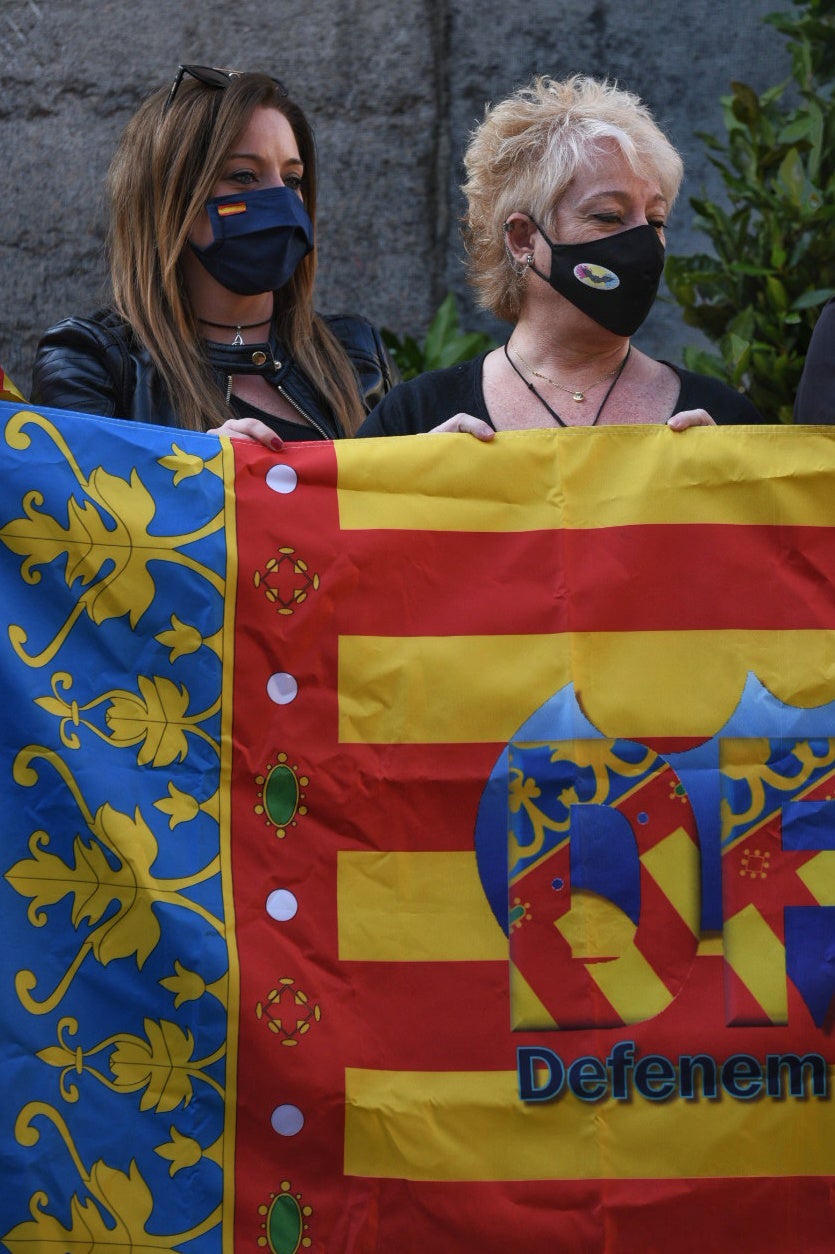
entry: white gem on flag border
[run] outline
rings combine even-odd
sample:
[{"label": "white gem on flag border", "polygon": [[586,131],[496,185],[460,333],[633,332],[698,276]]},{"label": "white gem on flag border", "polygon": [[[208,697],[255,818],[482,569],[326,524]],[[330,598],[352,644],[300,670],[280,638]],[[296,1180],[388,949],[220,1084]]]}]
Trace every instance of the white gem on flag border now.
[{"label": "white gem on flag border", "polygon": [[287,888],[278,888],[269,894],[266,901],[266,911],[271,918],[279,922],[285,922],[294,918],[298,910],[298,901],[295,895]]},{"label": "white gem on flag border", "polygon": [[271,467],[266,476],[266,484],[274,492],[284,495],[292,493],[297,488],[298,480],[296,472],[288,465],[284,463],[278,463]]},{"label": "white gem on flag border", "polygon": [[274,704],[281,705],[289,704],[295,699],[298,693],[298,683],[294,676],[286,672],[276,672],[270,676],[267,685],[267,695]]},{"label": "white gem on flag border", "polygon": [[285,1103],[276,1107],[271,1114],[270,1121],[272,1128],[279,1136],[295,1136],[302,1130],[305,1120],[302,1112],[296,1105]]}]

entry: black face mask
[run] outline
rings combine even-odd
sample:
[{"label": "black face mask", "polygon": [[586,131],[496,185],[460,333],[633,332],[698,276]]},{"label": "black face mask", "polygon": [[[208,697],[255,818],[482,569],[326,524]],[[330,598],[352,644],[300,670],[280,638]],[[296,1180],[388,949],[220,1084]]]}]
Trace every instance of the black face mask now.
[{"label": "black face mask", "polygon": [[535,221],[531,219],[552,250],[550,275],[545,275],[531,263],[530,269],[570,302],[600,325],[617,335],[631,336],[646,318],[655,299],[664,265],[665,251],[656,229],[648,224],[580,244],[555,244]]},{"label": "black face mask", "polygon": [[191,244],[192,249],[205,268],[219,283],[236,294],[249,295],[278,290],[290,279],[300,261],[313,249],[313,225],[301,201],[291,188],[278,186],[213,198],[206,205],[214,239],[206,248]]}]

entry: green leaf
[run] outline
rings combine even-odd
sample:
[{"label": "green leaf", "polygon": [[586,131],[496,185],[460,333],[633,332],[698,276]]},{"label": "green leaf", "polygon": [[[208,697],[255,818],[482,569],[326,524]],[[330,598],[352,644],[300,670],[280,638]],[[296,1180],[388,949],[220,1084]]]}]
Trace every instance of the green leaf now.
[{"label": "green leaf", "polygon": [[698,134],[708,159],[722,180],[723,195],[715,201],[703,194],[691,200],[695,226],[709,239],[709,251],[667,259],[667,282],[688,326],[698,328],[717,348],[713,354],[690,347],[683,354],[687,366],[744,387],[767,420],[780,421],[789,416],[818,309],[833,294],[832,283],[831,241],[835,236],[835,109],[831,68],[835,61],[835,0],[793,0],[790,11],[770,15],[764,19],[788,44],[792,74],[758,94],[747,84],[733,81],[730,94],[720,98],[725,135]]},{"label": "green leaf", "polygon": [[392,356],[403,380],[407,380],[427,371],[447,367],[469,359],[480,353],[496,346],[495,341],[484,332],[464,332],[459,329],[459,318],[454,295],[449,292],[436,312],[428,328],[422,346],[410,335],[399,336],[385,327],[381,333],[384,341]]},{"label": "green leaf", "polygon": [[800,206],[806,182],[805,173],[803,166],[796,148],[792,147],[786,154],[780,165],[778,173],[778,181],[794,204]]},{"label": "green leaf", "polygon": [[427,362],[433,363],[439,360],[443,346],[458,333],[458,315],[454,296],[450,291],[439,307],[428,329],[424,344],[424,352]]},{"label": "green leaf", "polygon": [[832,297],[835,297],[835,288],[824,288],[822,289],[814,289],[806,292],[791,303],[791,310],[802,310],[819,307]]}]

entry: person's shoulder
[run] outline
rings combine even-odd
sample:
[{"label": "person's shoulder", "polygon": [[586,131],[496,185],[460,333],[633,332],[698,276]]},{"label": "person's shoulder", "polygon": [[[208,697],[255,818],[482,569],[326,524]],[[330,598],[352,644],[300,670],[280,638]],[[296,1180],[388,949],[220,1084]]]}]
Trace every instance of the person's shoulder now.
[{"label": "person's shoulder", "polygon": [[828,329],[831,330],[835,329],[835,297],[828,300],[822,308],[816,324],[814,333],[819,329],[824,330]]},{"label": "person's shoulder", "polygon": [[480,370],[486,352],[477,357],[436,369],[423,372],[398,385],[398,392],[402,389],[404,394],[408,391],[414,393],[432,393],[458,387],[472,379]]},{"label": "person's shoulder", "polygon": [[813,328],[796,394],[793,412],[793,421],[798,424],[831,425],[835,422],[835,297],[824,305]]},{"label": "person's shoulder", "polygon": [[419,374],[397,385],[372,411],[357,433],[361,436],[369,436],[426,433],[458,412],[470,412],[477,404],[476,385],[486,353],[481,353],[478,357]]},{"label": "person's shoulder", "polygon": [[339,343],[352,365],[358,377],[365,408],[367,412],[382,399],[398,381],[398,375],[379,330],[366,317],[350,314],[316,315]]},{"label": "person's shoulder", "polygon": [[114,309],[106,307],[86,316],[71,315],[50,326],[41,337],[36,350],[32,376],[32,398],[35,403],[63,409],[71,409],[113,416],[123,408],[123,395],[134,372],[130,352],[132,337],[130,329]]},{"label": "person's shoulder", "polygon": [[70,315],[60,320],[46,329],[39,342],[39,348],[44,345],[56,345],[62,343],[69,345],[97,345],[107,349],[118,340],[128,345],[132,337],[130,327],[112,307],[107,306],[86,315]]},{"label": "person's shoulder", "polygon": [[324,323],[350,356],[365,355],[370,359],[376,360],[380,357],[383,344],[379,330],[365,317],[352,314],[319,315]]},{"label": "person's shoulder", "polygon": [[677,409],[681,410],[700,408],[707,410],[718,425],[761,425],[766,421],[748,397],[717,378],[692,371],[665,361],[679,377],[681,388]]}]

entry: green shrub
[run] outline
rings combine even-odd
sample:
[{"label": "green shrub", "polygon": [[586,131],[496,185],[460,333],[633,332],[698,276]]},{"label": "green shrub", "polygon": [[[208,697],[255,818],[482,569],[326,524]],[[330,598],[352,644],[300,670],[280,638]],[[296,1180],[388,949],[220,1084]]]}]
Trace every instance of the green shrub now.
[{"label": "green shrub", "polygon": [[459,327],[459,318],[454,296],[450,291],[437,310],[421,345],[409,334],[400,337],[385,327],[381,330],[382,337],[404,381],[427,371],[447,367],[469,359],[484,351],[496,346],[491,337],[483,332],[462,332]]},{"label": "green shrub", "polygon": [[794,12],[773,13],[765,19],[789,40],[792,69],[790,78],[760,95],[743,82],[732,82],[730,95],[722,98],[726,136],[724,143],[708,133],[698,132],[725,184],[729,208],[702,197],[690,198],[697,226],[711,239],[715,255],[670,256],[666,269],[667,282],[689,325],[700,329],[718,346],[718,354],[690,347],[683,354],[686,367],[715,376],[746,392],[766,418],[790,423],[794,398],[812,330],[823,302],[835,293],[835,112],[833,105],[832,68],[835,64],[835,0],[793,0]]}]

